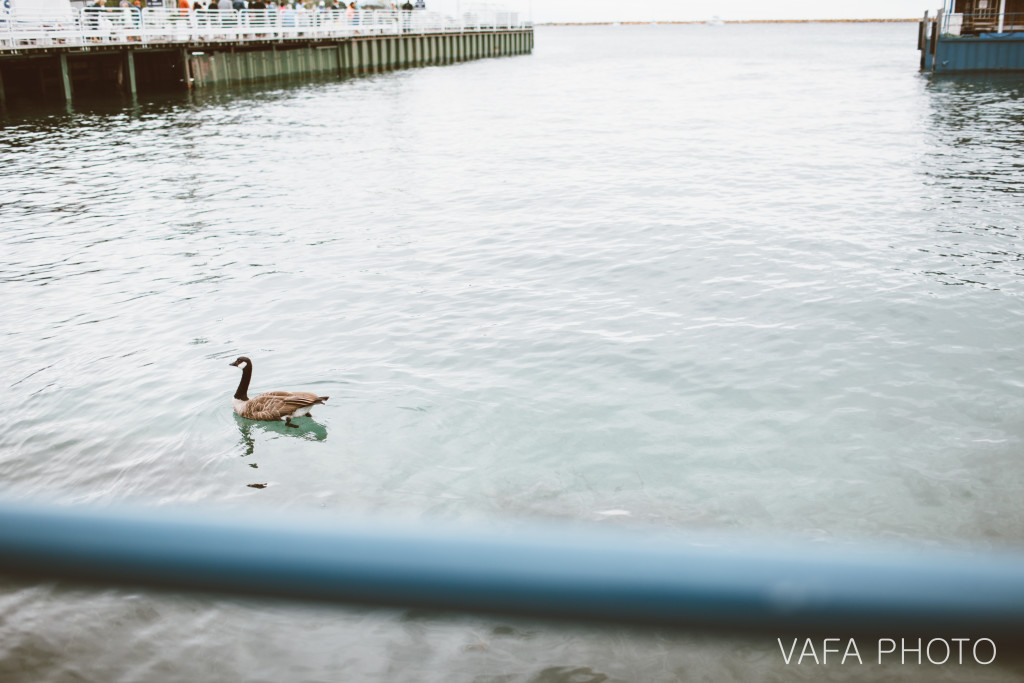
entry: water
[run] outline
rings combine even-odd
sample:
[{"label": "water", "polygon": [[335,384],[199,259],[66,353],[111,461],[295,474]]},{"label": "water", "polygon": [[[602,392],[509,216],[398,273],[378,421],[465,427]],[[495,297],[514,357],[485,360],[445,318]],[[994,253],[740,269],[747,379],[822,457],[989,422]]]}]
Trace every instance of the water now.
[{"label": "water", "polygon": [[[506,528],[547,519],[676,534],[698,529],[782,534],[829,543],[863,540],[978,548],[1022,545],[1024,398],[1019,346],[1024,333],[1024,213],[1021,184],[1024,82],[1019,76],[928,79],[918,74],[914,24],[540,27],[534,54],[327,82],[274,85],[123,103],[81,103],[70,111],[9,108],[0,131],[1,408],[9,423],[0,437],[3,496],[81,502],[217,507],[234,516],[255,510],[484,523]],[[444,618],[386,610],[344,610],[11,583],[0,594],[0,679],[7,681],[123,680],[614,681],[857,679],[878,679],[879,666],[785,667],[774,639],[746,641],[615,629],[593,630],[478,617]],[[254,359],[253,390],[302,389],[332,396],[299,431],[237,419],[229,409],[239,372],[227,364],[243,353]],[[1001,662],[983,669],[897,667],[888,674],[924,680],[1018,680],[1021,670]]]}]

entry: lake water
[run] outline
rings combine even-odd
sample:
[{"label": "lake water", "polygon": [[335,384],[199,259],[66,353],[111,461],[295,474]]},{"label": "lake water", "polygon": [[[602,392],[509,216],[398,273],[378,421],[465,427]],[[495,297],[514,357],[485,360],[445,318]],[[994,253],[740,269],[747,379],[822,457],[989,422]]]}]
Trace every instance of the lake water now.
[{"label": "lake water", "polygon": [[[254,511],[489,524],[506,529],[547,520],[661,533],[699,531],[777,534],[825,543],[864,541],[986,549],[1021,546],[1024,536],[1024,377],[1021,344],[1024,334],[1024,77],[927,77],[917,73],[916,24],[538,27],[534,54],[330,81],[294,83],[56,109],[9,108],[0,127],[1,410],[9,422],[0,436],[1,492],[5,499],[214,508],[236,517]],[[315,608],[253,601],[6,583],[0,591],[0,679],[7,681],[410,681],[543,682],[878,679],[881,667],[784,667],[776,642],[545,624],[478,617],[440,618],[393,610]],[[240,354],[254,359],[253,390],[306,389],[331,396],[298,431],[241,420],[230,412]],[[899,667],[885,673],[906,680],[1019,680],[1023,670],[1001,662],[985,668]]]}]

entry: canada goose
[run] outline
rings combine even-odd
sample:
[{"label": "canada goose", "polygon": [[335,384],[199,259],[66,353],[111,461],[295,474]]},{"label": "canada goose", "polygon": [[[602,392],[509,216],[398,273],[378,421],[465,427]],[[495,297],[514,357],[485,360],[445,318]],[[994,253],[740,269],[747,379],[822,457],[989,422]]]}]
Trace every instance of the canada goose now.
[{"label": "canada goose", "polygon": [[229,365],[242,368],[242,377],[233,398],[233,411],[244,418],[262,421],[284,421],[287,427],[299,428],[291,422],[292,418],[310,415],[311,408],[328,400],[329,396],[318,396],[314,393],[304,392],[271,391],[262,393],[250,399],[247,394],[252,372],[252,361],[247,357],[242,356]]}]

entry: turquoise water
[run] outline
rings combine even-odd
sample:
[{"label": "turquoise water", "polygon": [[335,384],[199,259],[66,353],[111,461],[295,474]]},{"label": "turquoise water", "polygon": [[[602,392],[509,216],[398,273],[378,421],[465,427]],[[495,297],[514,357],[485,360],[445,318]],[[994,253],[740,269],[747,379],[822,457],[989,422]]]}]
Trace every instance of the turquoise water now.
[{"label": "turquoise water", "polygon": [[[699,530],[775,533],[829,543],[865,540],[990,548],[1022,545],[1024,386],[1019,347],[1024,331],[1024,211],[1021,186],[1024,80],[1019,76],[928,79],[918,73],[915,24],[790,25],[539,27],[534,54],[327,82],[280,84],[126,103],[80,104],[70,111],[10,108],[0,129],[0,287],[3,303],[0,407],[9,420],[0,440],[2,495],[84,503],[217,507],[237,516],[253,510],[485,523],[505,528],[546,519],[672,533]],[[445,619],[385,610],[322,610],[248,602],[10,584],[0,595],[0,679],[9,680],[655,681],[816,679],[822,672],[784,666],[775,640],[739,641],[611,629],[594,631],[482,618]],[[230,412],[240,354],[254,359],[253,390],[309,390],[332,397],[298,430],[242,420]],[[897,670],[899,676],[964,680],[963,669]],[[1017,680],[1019,669],[998,665],[968,672],[988,680]],[[834,678],[878,679],[879,667],[827,669]]]}]

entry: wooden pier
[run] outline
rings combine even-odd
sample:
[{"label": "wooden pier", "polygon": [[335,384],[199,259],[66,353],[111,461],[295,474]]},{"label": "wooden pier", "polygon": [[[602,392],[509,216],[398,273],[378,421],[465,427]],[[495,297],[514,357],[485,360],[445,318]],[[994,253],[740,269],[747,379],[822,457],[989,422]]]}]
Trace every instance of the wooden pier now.
[{"label": "wooden pier", "polygon": [[[491,22],[487,25],[455,26],[441,22],[414,22],[406,17],[367,17],[359,24],[282,25],[278,16],[276,25],[235,14],[215,26],[213,13],[208,17],[190,17],[188,25],[175,16],[176,24],[146,33],[130,15],[114,27],[127,27],[118,34],[107,27],[90,34],[84,31],[38,36],[20,44],[12,40],[0,46],[0,105],[16,102],[72,102],[75,98],[205,88],[220,85],[266,82],[281,78],[344,76],[423,66],[440,65],[476,59],[527,54],[533,50],[533,27],[527,23]],[[77,18],[81,26],[92,26],[87,19]]]}]

